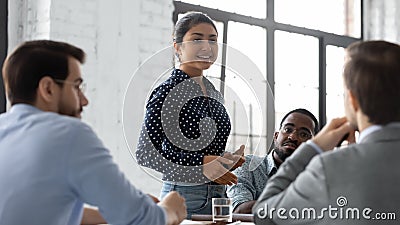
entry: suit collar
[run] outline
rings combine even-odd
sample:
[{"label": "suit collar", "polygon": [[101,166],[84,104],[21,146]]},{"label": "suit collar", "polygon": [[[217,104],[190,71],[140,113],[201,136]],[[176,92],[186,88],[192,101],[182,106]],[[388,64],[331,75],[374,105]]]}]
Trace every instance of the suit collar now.
[{"label": "suit collar", "polygon": [[363,139],[369,135],[370,134],[381,129],[382,129],[383,126],[379,125],[372,125],[366,128],[361,132],[359,137],[358,142],[363,142]]},{"label": "suit collar", "polygon": [[387,141],[400,140],[400,122],[393,122],[381,127],[380,129],[376,129],[369,133],[360,140],[360,143],[382,142]]}]

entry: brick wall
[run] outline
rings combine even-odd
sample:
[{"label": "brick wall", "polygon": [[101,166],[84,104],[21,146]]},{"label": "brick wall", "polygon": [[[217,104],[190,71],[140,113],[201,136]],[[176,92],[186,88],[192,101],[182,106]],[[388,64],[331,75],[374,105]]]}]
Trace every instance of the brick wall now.
[{"label": "brick wall", "polygon": [[9,0],[9,22],[8,26],[9,32],[9,51],[12,51],[16,45],[24,40],[28,40],[35,39],[44,38],[48,39],[50,31],[50,0],[19,0],[11,1]]}]

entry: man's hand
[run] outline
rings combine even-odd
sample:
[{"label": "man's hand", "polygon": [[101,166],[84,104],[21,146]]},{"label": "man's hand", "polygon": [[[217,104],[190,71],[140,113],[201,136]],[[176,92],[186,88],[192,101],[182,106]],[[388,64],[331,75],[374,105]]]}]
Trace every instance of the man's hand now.
[{"label": "man's hand", "polygon": [[334,119],[327,124],[323,128],[313,139],[314,143],[316,144],[324,151],[332,150],[343,137],[346,133],[350,133],[347,139],[348,143],[354,143],[355,139],[355,131],[352,126],[348,123],[346,117],[341,117],[343,118],[338,118]]},{"label": "man's hand", "polygon": [[210,155],[208,156],[204,156],[203,161],[203,174],[209,179],[216,182],[216,183],[224,185],[230,185],[235,184],[237,183],[237,179],[236,175],[235,175],[227,169],[225,168],[223,164],[229,165],[234,163],[235,162],[226,158],[214,155]]},{"label": "man's hand", "polygon": [[252,212],[252,208],[256,201],[257,200],[251,200],[253,201],[243,202],[244,203],[237,205],[233,212],[233,213],[244,214],[251,214]]},{"label": "man's hand", "polygon": [[162,201],[157,204],[159,205],[165,209],[167,216],[167,225],[177,225],[179,224],[186,218],[187,214],[186,208],[185,199],[175,191],[172,191],[165,196]]}]

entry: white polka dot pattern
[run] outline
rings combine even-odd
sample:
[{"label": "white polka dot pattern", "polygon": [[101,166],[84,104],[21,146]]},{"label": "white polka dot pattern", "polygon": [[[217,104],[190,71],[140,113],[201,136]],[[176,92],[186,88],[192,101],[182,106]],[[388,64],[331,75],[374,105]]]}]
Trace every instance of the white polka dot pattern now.
[{"label": "white polka dot pattern", "polygon": [[215,88],[211,82],[204,77],[203,80],[206,90],[208,96],[204,96],[200,86],[186,74],[182,70],[174,69],[170,77],[153,91],[146,105],[146,113],[139,140],[136,153],[136,157],[139,164],[156,170],[157,171],[163,173],[163,180],[196,183],[200,183],[209,181],[203,176],[201,167],[204,155],[221,155],[225,150],[227,139],[230,132],[231,126],[229,117],[223,104],[223,97]]}]

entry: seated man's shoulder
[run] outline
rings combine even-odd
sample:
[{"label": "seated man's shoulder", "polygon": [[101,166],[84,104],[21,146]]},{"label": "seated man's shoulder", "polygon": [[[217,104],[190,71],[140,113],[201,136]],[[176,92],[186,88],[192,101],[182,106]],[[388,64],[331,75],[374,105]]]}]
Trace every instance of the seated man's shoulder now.
[{"label": "seated man's shoulder", "polygon": [[241,167],[239,167],[234,171],[253,171],[259,167],[263,162],[265,158],[265,157],[258,156],[256,155],[250,154],[245,156],[245,160],[246,160]]},{"label": "seated man's shoulder", "polygon": [[246,159],[246,163],[250,163],[250,161],[261,162],[264,160],[265,156],[261,156],[250,154],[245,156]]},{"label": "seated man's shoulder", "polygon": [[55,140],[61,145],[67,143],[71,146],[80,147],[76,149],[90,149],[94,147],[100,148],[104,147],[101,141],[93,129],[87,124],[79,119],[74,117],[55,114],[50,117],[49,116],[50,126],[49,123],[45,123],[36,130],[39,130],[45,132],[45,134],[40,136],[44,138]]},{"label": "seated man's shoulder", "polygon": [[62,115],[55,113],[49,112],[47,112],[42,115],[42,118],[37,118],[37,123],[42,124],[41,126],[46,126],[49,128],[45,129],[49,132],[53,132],[54,131],[66,133],[71,132],[69,133],[74,133],[78,131],[86,132],[89,131],[91,132],[92,130],[89,125],[83,122],[79,119],[71,116]]},{"label": "seated man's shoulder", "polygon": [[76,126],[85,126],[85,124],[79,119],[75,117],[64,115],[63,115],[56,113],[49,112],[49,116],[51,117],[51,120],[57,121],[57,122],[71,126],[75,127]]}]

